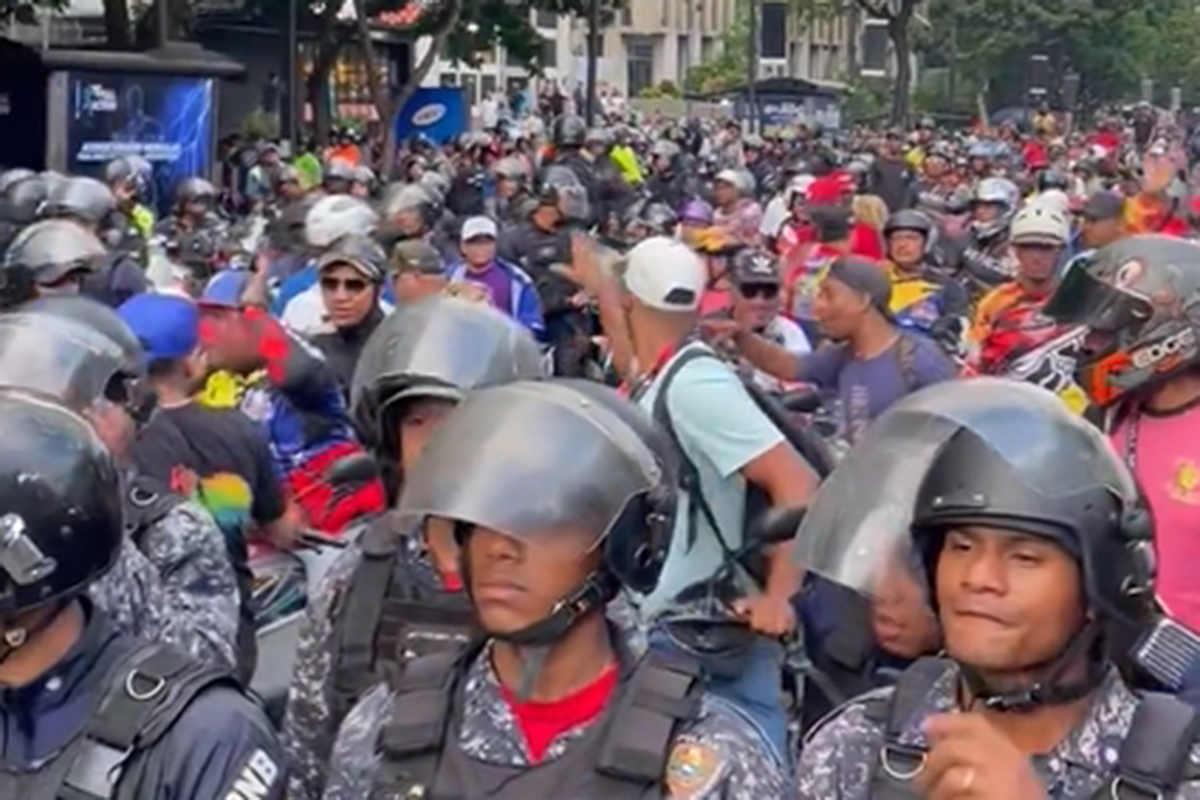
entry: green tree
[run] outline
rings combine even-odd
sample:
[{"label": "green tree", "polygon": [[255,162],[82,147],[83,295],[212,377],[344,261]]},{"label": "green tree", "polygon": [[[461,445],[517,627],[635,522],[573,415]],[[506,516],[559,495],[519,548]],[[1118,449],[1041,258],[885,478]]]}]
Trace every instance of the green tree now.
[{"label": "green tree", "polygon": [[1189,0],[1093,0],[1087,3],[1076,0],[932,0],[928,15],[934,26],[925,37],[924,50],[932,59],[944,59],[953,72],[988,88],[987,95],[994,106],[1025,103],[1026,70],[1031,54],[1047,54],[1057,75],[1072,70],[1081,75],[1081,96],[1085,104],[1135,96],[1142,77],[1154,77],[1167,82],[1196,85],[1197,56],[1200,52],[1200,27],[1194,3]]},{"label": "green tree", "polygon": [[895,62],[895,71],[892,90],[891,119],[893,123],[900,124],[907,120],[909,112],[912,78],[913,37],[911,24],[921,0],[791,0],[793,11],[803,19],[809,21],[848,14],[853,10],[873,18],[885,20]]}]

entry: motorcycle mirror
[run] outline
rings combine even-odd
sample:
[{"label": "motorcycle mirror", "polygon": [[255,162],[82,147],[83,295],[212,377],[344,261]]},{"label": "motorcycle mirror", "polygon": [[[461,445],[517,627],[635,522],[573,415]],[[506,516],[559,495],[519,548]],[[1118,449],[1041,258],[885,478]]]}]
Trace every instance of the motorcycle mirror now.
[{"label": "motorcycle mirror", "polygon": [[378,478],[379,474],[378,466],[374,458],[366,453],[357,453],[338,460],[329,466],[326,470],[323,477],[325,482],[332,485],[368,483]]}]

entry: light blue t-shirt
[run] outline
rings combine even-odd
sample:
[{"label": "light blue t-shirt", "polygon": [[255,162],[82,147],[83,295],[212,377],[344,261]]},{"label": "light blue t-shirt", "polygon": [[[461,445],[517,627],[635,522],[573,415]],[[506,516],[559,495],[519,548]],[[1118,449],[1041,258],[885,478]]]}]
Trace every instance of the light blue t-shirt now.
[{"label": "light blue t-shirt", "polygon": [[[740,470],[785,439],[753,401],[730,366],[714,358],[698,358],[686,364],[672,379],[666,406],[681,448],[697,469],[701,489],[721,530],[726,545],[734,551],[742,546],[746,483]],[[644,620],[651,620],[670,608],[672,599],[685,589],[711,577],[721,566],[725,555],[721,543],[698,509],[696,516],[696,540],[689,549],[689,498],[681,491],[671,546],[657,589],[649,595],[631,597]],[[662,379],[671,369],[673,359],[660,370],[653,383],[636,399],[639,406],[651,416]],[[680,349],[675,358],[689,349],[708,345],[694,343]]]}]

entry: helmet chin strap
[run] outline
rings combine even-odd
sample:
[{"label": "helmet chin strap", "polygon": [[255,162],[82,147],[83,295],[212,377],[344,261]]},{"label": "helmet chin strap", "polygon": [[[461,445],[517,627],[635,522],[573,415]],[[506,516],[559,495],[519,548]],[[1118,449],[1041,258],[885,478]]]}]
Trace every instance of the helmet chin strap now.
[{"label": "helmet chin strap", "polygon": [[[1027,713],[1043,706],[1068,704],[1087,696],[1104,681],[1105,671],[1097,660],[1088,656],[1100,637],[1099,624],[1089,619],[1058,656],[1034,668],[1035,679],[1030,685],[1019,689],[997,690],[989,687],[980,672],[965,666],[960,667],[963,679],[972,697],[989,709],[1002,712]],[[1067,671],[1082,662],[1085,666],[1085,673],[1081,678],[1069,682],[1062,678]]]}]

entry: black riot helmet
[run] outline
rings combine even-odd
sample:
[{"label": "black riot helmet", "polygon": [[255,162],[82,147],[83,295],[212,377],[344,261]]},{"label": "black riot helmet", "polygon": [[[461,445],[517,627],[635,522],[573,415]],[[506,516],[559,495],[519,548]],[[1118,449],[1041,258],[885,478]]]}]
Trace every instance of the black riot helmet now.
[{"label": "black riot helmet", "polygon": [[179,210],[190,204],[204,204],[211,206],[215,204],[219,194],[215,186],[206,179],[195,177],[184,179],[176,189],[176,205]]},{"label": "black riot helmet", "polygon": [[42,291],[54,291],[66,286],[72,278],[82,279],[83,275],[94,270],[99,262],[107,255],[107,251],[95,234],[70,219],[41,220],[27,227],[16,236],[5,253],[3,266],[5,294],[19,302],[33,296],[17,297],[6,289],[19,289],[29,278]]},{"label": "black riot helmet", "polygon": [[108,217],[116,207],[116,200],[110,188],[101,181],[88,177],[72,177],[55,187],[48,195],[40,213],[44,217],[73,219],[90,226],[97,226]]},{"label": "black riot helmet", "polygon": [[0,385],[23,388],[50,396],[82,414],[99,401],[105,400],[124,407],[137,424],[147,422],[154,407],[154,396],[142,379],[144,370],[144,352],[137,338],[114,310],[90,298],[75,296],[37,298],[0,317]]},{"label": "black riot helmet", "polygon": [[[796,559],[811,569],[853,589],[870,593],[887,560],[906,552],[923,567],[932,604],[937,608],[936,571],[946,533],[951,528],[979,525],[1050,540],[1078,562],[1087,613],[1083,625],[1058,655],[1032,669],[1032,683],[1018,690],[992,688],[967,664],[961,670],[977,699],[998,710],[1020,710],[1043,704],[1069,702],[1085,695],[1102,680],[1107,667],[1099,645],[1145,622],[1154,611],[1152,523],[1130,473],[1100,431],[1070,412],[1055,395],[1029,384],[1001,379],[982,378],[933,386],[904,399],[883,414],[823,485],[796,539]],[[1085,677],[1071,672],[1081,660],[1089,666]],[[952,658],[954,641],[946,642]]]},{"label": "black riot helmet", "polygon": [[586,142],[588,130],[585,120],[575,115],[565,115],[555,121],[553,133],[553,142],[556,148],[563,149],[573,149],[582,148]]},{"label": "black riot helmet", "polygon": [[1045,169],[1038,174],[1037,179],[1037,192],[1040,193],[1052,190],[1056,190],[1066,192],[1070,192],[1070,178],[1064,173],[1055,169]]},{"label": "black riot helmet", "polygon": [[34,631],[10,625],[18,615],[64,603],[82,592],[114,564],[123,538],[122,498],[119,472],[112,457],[88,423],[73,411],[49,398],[13,389],[0,389],[0,434],[6,445],[0,449],[0,542],[0,618],[6,621],[0,646],[0,661],[25,643]]},{"label": "black riot helmet", "polygon": [[576,173],[568,167],[561,165],[551,165],[543,170],[538,180],[538,198],[540,203],[557,207],[565,222],[582,224],[590,220],[591,212],[587,191]]},{"label": "black riot helmet", "polygon": [[521,381],[473,393],[441,424],[406,483],[398,505],[399,513],[455,520],[460,537],[468,537],[475,527],[489,528],[533,547],[567,530],[588,535],[579,556],[599,549],[604,558],[596,571],[559,603],[548,617],[520,631],[503,633],[503,639],[532,648],[547,647],[560,639],[579,619],[602,608],[622,586],[641,593],[654,591],[669,549],[677,499],[674,464],[669,445],[645,415],[609,388],[581,380]]},{"label": "black riot helmet", "polygon": [[545,376],[545,365],[540,350],[526,328],[489,306],[446,297],[431,297],[386,318],[373,333],[360,356],[351,385],[351,414],[365,441],[384,458],[396,458],[398,422],[406,405],[421,399],[445,399],[457,403],[470,392],[490,386]]},{"label": "black riot helmet", "polygon": [[28,225],[36,219],[41,208],[46,200],[48,192],[48,184],[39,176],[34,176],[17,181],[8,186],[4,192],[4,197],[8,205],[8,211],[12,221],[21,225]]}]

